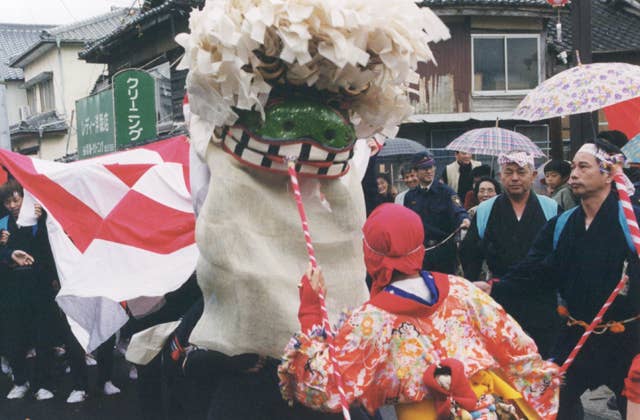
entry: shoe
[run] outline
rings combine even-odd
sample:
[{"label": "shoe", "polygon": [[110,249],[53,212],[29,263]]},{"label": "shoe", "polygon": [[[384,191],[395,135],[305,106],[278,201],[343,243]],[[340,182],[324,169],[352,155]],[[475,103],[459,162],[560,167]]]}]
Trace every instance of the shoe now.
[{"label": "shoe", "polygon": [[103,387],[103,391],[105,395],[113,395],[117,394],[121,392],[121,390],[117,387],[110,381],[106,381]]},{"label": "shoe", "polygon": [[46,400],[50,399],[54,397],[54,394],[50,391],[44,388],[40,388],[35,394],[35,399],[39,401]]},{"label": "shoe", "polygon": [[9,399],[22,399],[26,394],[29,388],[29,384],[30,383],[26,382],[22,385],[14,385],[10,392],[8,393],[6,398]]},{"label": "shoe", "polygon": [[12,374],[12,370],[10,365],[8,361],[5,357],[1,357],[0,360],[0,366],[2,373],[6,375],[10,375]]},{"label": "shoe", "polygon": [[85,362],[87,366],[93,366],[97,365],[97,362],[93,355],[89,353],[87,353],[85,357]]},{"label": "shoe", "polygon": [[82,390],[72,390],[68,397],[66,401],[68,403],[79,403],[85,401],[87,397],[87,395],[86,391]]},{"label": "shoe", "polygon": [[55,346],[53,349],[56,357],[61,357],[65,355],[66,353],[66,348],[63,346]]},{"label": "shoe", "polygon": [[129,370],[129,379],[132,380],[137,380],[138,378],[138,374],[137,369],[135,366],[131,366]]},{"label": "shoe", "polygon": [[26,359],[30,359],[35,357],[37,353],[36,352],[35,348],[30,348],[26,354]]}]

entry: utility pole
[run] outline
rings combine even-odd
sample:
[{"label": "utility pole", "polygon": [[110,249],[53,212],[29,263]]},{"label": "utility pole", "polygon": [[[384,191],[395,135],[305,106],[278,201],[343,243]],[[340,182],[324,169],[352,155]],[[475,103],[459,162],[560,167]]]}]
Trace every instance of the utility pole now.
[{"label": "utility pole", "polygon": [[4,79],[0,76],[0,148],[8,150],[11,150],[11,143],[9,129],[9,125],[7,108],[6,97],[6,84]]},{"label": "utility pole", "polygon": [[[573,0],[571,4],[571,15],[573,42],[574,54],[577,50],[575,64],[577,65],[579,59],[582,64],[587,64],[592,63],[592,34],[591,30],[592,26],[591,12],[592,8],[591,0]],[[571,158],[586,140],[595,139],[598,125],[598,116],[597,112],[572,115],[570,118]]]}]

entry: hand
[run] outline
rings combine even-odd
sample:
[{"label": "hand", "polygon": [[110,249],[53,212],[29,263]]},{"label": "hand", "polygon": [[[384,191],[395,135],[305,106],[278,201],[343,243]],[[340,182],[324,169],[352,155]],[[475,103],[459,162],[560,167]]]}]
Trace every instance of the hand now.
[{"label": "hand", "polygon": [[382,146],[378,141],[373,138],[371,138],[367,140],[367,146],[369,147],[370,151],[370,156],[374,156],[375,155],[379,152],[382,147]]},{"label": "hand", "polygon": [[43,212],[43,209],[41,205],[36,203],[35,205],[34,203],[34,213],[37,219],[38,219],[42,216]]},{"label": "hand", "polygon": [[11,255],[12,260],[19,266],[29,266],[33,264],[34,262],[34,257],[33,257],[29,254],[21,250],[15,250]]},{"label": "hand", "polygon": [[7,245],[10,234],[10,232],[6,230],[2,230],[0,234],[0,245],[2,246]]},{"label": "hand", "polygon": [[471,223],[469,219],[464,219],[460,225],[460,228],[463,229],[469,229]]},{"label": "hand", "polygon": [[484,292],[489,295],[491,294],[492,286],[490,283],[483,281],[476,281],[478,282],[473,282],[472,284]]},{"label": "hand", "polygon": [[311,286],[314,292],[318,293],[321,291],[324,295],[326,291],[325,285],[324,278],[321,268],[319,266],[313,270],[311,263],[309,263],[308,267],[305,274],[309,280]]}]

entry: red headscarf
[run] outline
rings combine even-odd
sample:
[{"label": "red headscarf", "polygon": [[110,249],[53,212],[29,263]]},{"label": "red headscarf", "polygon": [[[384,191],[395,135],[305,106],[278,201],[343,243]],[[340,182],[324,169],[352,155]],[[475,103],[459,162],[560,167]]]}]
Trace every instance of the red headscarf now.
[{"label": "red headscarf", "polygon": [[371,296],[375,295],[390,283],[394,269],[405,274],[413,274],[421,269],[425,250],[423,245],[424,237],[423,225],[419,216],[411,210],[401,205],[386,203],[377,207],[370,215],[366,221],[363,228],[364,237],[363,244],[365,264],[368,272],[373,277]]}]

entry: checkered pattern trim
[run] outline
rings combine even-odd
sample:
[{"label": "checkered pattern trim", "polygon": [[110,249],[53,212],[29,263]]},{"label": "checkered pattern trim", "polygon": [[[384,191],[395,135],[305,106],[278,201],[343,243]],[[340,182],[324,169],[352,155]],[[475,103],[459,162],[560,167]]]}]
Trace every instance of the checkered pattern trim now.
[{"label": "checkered pattern trim", "polygon": [[319,146],[316,142],[304,139],[293,141],[271,141],[251,135],[247,130],[240,126],[233,126],[224,131],[222,138],[222,145],[224,150],[238,160],[243,163],[256,168],[280,173],[287,174],[287,167],[286,158],[292,157],[296,159],[296,171],[301,174],[321,178],[337,178],[345,174],[349,169],[349,160],[353,155],[353,144],[344,149],[335,150]]}]

